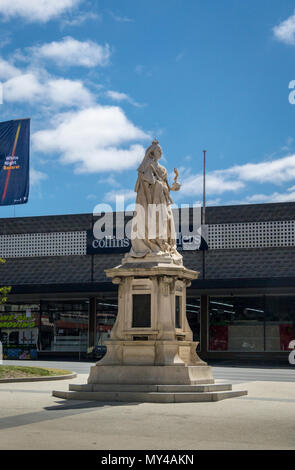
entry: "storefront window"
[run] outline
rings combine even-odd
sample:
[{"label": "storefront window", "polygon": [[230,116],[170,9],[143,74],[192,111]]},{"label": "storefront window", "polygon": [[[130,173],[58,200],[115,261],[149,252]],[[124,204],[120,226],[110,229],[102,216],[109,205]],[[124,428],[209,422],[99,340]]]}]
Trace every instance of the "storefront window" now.
[{"label": "storefront window", "polygon": [[88,301],[74,302],[47,302],[41,301],[41,315],[40,350],[44,351],[63,352],[86,352],[88,345]]},{"label": "storefront window", "polygon": [[35,359],[37,356],[37,351],[39,348],[39,333],[40,319],[39,304],[13,304],[7,303],[0,306],[0,338],[3,344],[3,355],[4,359]]},{"label": "storefront window", "polygon": [[291,296],[268,296],[265,298],[266,320],[265,330],[266,340],[266,351],[287,351],[290,343],[295,337],[295,297]]},{"label": "storefront window", "polygon": [[210,297],[209,302],[209,350],[214,351],[251,352],[255,352],[264,351],[264,318],[265,314],[263,297]]},{"label": "storefront window", "polygon": [[97,302],[96,311],[97,312],[96,319],[96,345],[104,349],[105,349],[105,341],[109,339],[112,328],[115,322],[117,316],[118,308],[117,299],[112,297],[102,300],[97,298]]},{"label": "storefront window", "polygon": [[249,352],[272,352],[287,351],[290,341],[295,338],[295,296],[289,296],[233,297],[210,297],[209,304],[209,350],[214,351]]}]

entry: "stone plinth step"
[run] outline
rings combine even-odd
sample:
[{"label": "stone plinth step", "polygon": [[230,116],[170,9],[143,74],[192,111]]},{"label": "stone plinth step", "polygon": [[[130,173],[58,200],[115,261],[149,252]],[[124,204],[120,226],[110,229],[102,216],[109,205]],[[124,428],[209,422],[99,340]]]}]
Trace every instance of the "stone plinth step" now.
[{"label": "stone plinth step", "polygon": [[[131,384],[144,385],[192,385],[215,384],[211,367],[205,363],[199,362],[198,365],[186,365],[182,363],[178,364],[162,365],[144,364],[125,364],[121,365],[117,364],[104,364],[104,357],[101,362],[99,361],[96,366],[91,366],[90,373],[88,380],[88,384],[110,384],[127,385]],[[142,355],[141,349],[139,348],[137,355]],[[137,344],[137,341],[132,342]]]},{"label": "stone plinth step", "polygon": [[53,391],[52,394],[54,397],[74,400],[91,400],[103,402],[144,402],[167,403],[203,402],[209,402],[222,400],[228,398],[232,398],[247,395],[247,391],[239,390],[233,391],[222,391],[200,392],[183,392],[179,391],[177,392],[173,391],[161,392],[143,392],[121,391],[102,391],[98,392],[86,391]]},{"label": "stone plinth step", "polygon": [[203,392],[224,391],[228,391],[232,390],[232,385],[228,383],[216,384],[207,384],[203,384],[193,385],[161,385],[139,384],[69,384],[69,391],[99,392],[177,392],[175,393],[184,392]]}]

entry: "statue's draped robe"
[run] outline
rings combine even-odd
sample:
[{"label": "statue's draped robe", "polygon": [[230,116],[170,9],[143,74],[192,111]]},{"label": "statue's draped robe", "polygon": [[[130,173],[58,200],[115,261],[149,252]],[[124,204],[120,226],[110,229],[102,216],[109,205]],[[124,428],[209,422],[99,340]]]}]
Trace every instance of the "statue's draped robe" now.
[{"label": "statue's draped robe", "polygon": [[135,212],[132,222],[131,240],[132,246],[130,255],[134,257],[143,257],[149,253],[156,254],[161,254],[165,253],[181,259],[181,255],[177,252],[176,243],[175,226],[172,211],[170,205],[174,202],[170,199],[167,170],[150,156],[147,155],[138,169],[138,177],[135,188],[137,194]]}]

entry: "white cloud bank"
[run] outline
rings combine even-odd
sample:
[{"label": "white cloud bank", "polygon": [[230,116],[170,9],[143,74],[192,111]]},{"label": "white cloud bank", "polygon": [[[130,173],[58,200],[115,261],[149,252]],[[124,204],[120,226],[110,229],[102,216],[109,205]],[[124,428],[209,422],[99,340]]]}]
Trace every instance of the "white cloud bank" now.
[{"label": "white cloud bank", "polygon": [[35,103],[46,105],[66,106],[75,107],[87,107],[93,104],[94,98],[89,90],[85,88],[82,82],[78,80],[73,80],[61,78],[54,78],[41,71],[36,70],[17,74],[17,75],[3,83],[3,92],[4,102]]},{"label": "white cloud bank", "polygon": [[11,63],[7,61],[0,57],[0,80],[6,80],[11,78],[21,73],[20,70]]},{"label": "white cloud bank", "polygon": [[87,107],[94,103],[94,99],[91,93],[86,89],[81,81],[77,80],[73,80],[61,78],[59,79],[55,79],[49,80],[47,84],[49,96],[51,100],[57,104],[69,106],[73,106],[74,105],[83,107]]},{"label": "white cloud bank", "polygon": [[31,69],[30,68],[24,69],[17,68],[13,63],[7,61],[0,57],[0,80],[2,80],[4,102],[36,104],[63,106],[78,107],[84,108],[93,105],[95,101],[95,97],[84,85],[82,81],[63,78],[50,75],[46,70],[39,67]]},{"label": "white cloud bank", "polygon": [[[206,194],[211,195],[221,194],[228,191],[236,191],[243,188],[246,185],[241,181],[234,179],[228,178],[223,169],[219,171],[216,171],[207,173],[206,178]],[[186,196],[195,195],[201,195],[203,191],[203,174],[196,174],[184,179],[181,189],[181,194]]]},{"label": "white cloud bank", "polygon": [[32,73],[25,73],[12,78],[3,84],[3,90],[4,100],[10,102],[19,102],[34,101],[43,93],[43,88],[38,78]]},{"label": "white cloud bank", "polygon": [[108,44],[102,45],[90,40],[86,41],[79,41],[70,36],[69,36],[60,41],[53,41],[53,42],[30,48],[31,53],[36,57],[52,60],[61,66],[81,66],[90,68],[97,66],[106,66],[109,62],[111,52]]},{"label": "white cloud bank", "polygon": [[0,0],[0,13],[5,19],[9,19],[13,17],[21,17],[30,22],[46,22],[60,15],[66,11],[78,5],[81,0],[7,0]]},{"label": "white cloud bank", "polygon": [[[219,170],[208,172],[206,179],[206,192],[210,195],[217,195],[229,191],[237,191],[245,187],[246,182],[269,183],[279,185],[290,181],[295,180],[295,154],[289,156],[259,163],[250,163],[242,165],[236,165],[230,168],[223,170]],[[184,179],[182,186],[182,194],[187,195],[198,195],[202,194],[202,173],[196,175],[192,175]]]},{"label": "white cloud bank", "polygon": [[295,11],[294,14],[289,17],[285,20],[273,28],[273,32],[276,39],[287,44],[291,45],[295,45]]},{"label": "white cloud bank", "polygon": [[289,188],[284,192],[277,192],[277,191],[270,194],[264,194],[260,193],[249,196],[242,202],[245,203],[274,203],[287,202],[291,202],[295,201],[295,186],[293,186]]},{"label": "white cloud bank", "polygon": [[63,164],[75,164],[75,173],[90,173],[127,170],[134,167],[140,162],[144,154],[144,149],[142,145],[133,142],[149,139],[151,137],[137,127],[128,120],[121,108],[113,106],[101,106],[97,105],[80,111],[60,114],[55,117],[52,128],[36,132],[33,136],[33,143],[35,151],[46,153],[58,153]]},{"label": "white cloud bank", "polygon": [[223,170],[225,175],[235,177],[243,181],[251,181],[261,183],[267,183],[280,184],[295,179],[295,154],[289,156],[258,163],[250,163],[242,165],[237,165],[227,170]]}]

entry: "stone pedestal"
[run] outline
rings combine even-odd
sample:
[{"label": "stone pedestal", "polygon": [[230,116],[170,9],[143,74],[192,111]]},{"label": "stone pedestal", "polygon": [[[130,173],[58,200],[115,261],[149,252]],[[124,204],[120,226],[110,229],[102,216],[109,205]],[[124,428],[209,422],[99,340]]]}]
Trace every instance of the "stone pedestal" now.
[{"label": "stone pedestal", "polygon": [[149,384],[153,383],[162,384],[177,384],[214,383],[210,367],[199,358],[196,352],[197,343],[193,342],[192,333],[186,318],[186,289],[192,279],[197,278],[198,273],[172,263],[166,263],[160,257],[161,263],[158,259],[125,263],[112,269],[106,270],[107,276],[111,278],[113,283],[118,284],[118,314],[116,322],[112,330],[110,339],[107,343],[107,354],[91,370],[88,383],[100,383],[104,381],[108,383],[134,383]]},{"label": "stone pedestal", "polygon": [[231,384],[214,384],[211,368],[197,356],[196,348],[198,343],[193,341],[193,336],[186,317],[186,290],[192,280],[197,278],[198,273],[176,264],[170,256],[146,256],[144,260],[131,258],[127,256],[119,266],[106,270],[106,275],[111,278],[113,283],[118,284],[118,313],[116,322],[111,332],[110,340],[106,342],[107,354],[91,368],[87,385],[72,385],[69,392],[53,392],[54,396],[64,398],[101,400],[170,402],[179,401],[211,401],[247,394],[243,391],[231,391]]}]

